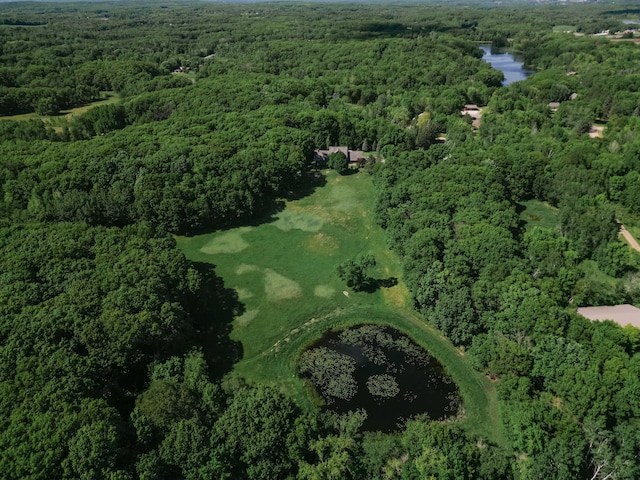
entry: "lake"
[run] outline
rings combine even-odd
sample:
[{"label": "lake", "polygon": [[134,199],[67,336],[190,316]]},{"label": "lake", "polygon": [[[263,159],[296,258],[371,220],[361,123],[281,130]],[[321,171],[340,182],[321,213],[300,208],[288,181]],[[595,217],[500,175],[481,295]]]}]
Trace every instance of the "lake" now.
[{"label": "lake", "polygon": [[492,50],[490,45],[480,45],[480,47],[483,51],[483,60],[491,64],[492,67],[503,72],[505,79],[503,82],[503,86],[507,86],[512,83],[523,80],[535,72],[532,70],[523,69],[523,58],[519,55],[515,55],[511,53],[507,52]]},{"label": "lake", "polygon": [[456,416],[461,402],[457,387],[438,362],[408,337],[393,328],[373,325],[359,325],[345,330],[328,332],[301,355],[299,368],[303,376],[310,379],[325,402],[324,409],[341,414],[361,408],[368,414],[362,429],[369,431],[393,432],[403,428],[406,421],[419,414],[427,414],[431,419],[440,420]]}]

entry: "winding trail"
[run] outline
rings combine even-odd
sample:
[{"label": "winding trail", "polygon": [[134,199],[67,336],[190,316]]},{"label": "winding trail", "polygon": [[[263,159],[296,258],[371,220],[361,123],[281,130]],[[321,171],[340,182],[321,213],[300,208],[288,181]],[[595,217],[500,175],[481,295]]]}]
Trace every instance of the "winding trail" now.
[{"label": "winding trail", "polygon": [[629,244],[632,248],[639,252],[640,252],[640,245],[636,239],[630,234],[622,224],[618,224],[620,225],[620,233]]}]

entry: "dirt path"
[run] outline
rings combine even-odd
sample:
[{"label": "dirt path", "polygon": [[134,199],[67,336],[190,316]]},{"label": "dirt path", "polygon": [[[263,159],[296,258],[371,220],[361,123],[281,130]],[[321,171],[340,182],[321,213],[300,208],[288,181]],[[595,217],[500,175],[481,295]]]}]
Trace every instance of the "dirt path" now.
[{"label": "dirt path", "polygon": [[620,224],[620,232],[622,235],[632,248],[639,252],[640,252],[640,245],[636,239],[628,232],[624,226],[624,225]]}]

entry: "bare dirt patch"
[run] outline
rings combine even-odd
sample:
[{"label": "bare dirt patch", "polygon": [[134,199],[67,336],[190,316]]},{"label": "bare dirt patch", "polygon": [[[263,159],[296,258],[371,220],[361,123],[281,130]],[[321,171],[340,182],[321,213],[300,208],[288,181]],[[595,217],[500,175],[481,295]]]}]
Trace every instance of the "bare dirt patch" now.
[{"label": "bare dirt patch", "polygon": [[250,244],[242,238],[242,235],[252,230],[250,227],[242,227],[215,237],[212,239],[199,250],[203,253],[212,255],[219,254],[225,254],[238,253],[246,249]]},{"label": "bare dirt patch", "polygon": [[280,274],[270,269],[265,269],[265,292],[268,299],[272,301],[286,300],[302,296],[302,289],[299,283]]},{"label": "bare dirt patch", "polygon": [[245,288],[236,288],[236,291],[238,295],[238,299],[240,300],[244,300],[253,297],[254,295],[251,291]]},{"label": "bare dirt patch", "polygon": [[255,265],[245,264],[240,264],[236,269],[236,274],[239,275],[243,275],[243,274],[257,271],[261,268]]},{"label": "bare dirt patch", "polygon": [[253,310],[249,310],[245,311],[242,315],[236,318],[236,320],[237,324],[241,326],[245,326],[249,323],[254,319],[255,319],[259,312],[258,308]]}]

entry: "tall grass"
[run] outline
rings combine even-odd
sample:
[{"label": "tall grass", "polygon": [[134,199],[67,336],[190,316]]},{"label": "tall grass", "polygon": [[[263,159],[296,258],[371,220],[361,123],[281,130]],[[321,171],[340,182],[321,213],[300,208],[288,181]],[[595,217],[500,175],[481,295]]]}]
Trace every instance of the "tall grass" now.
[{"label": "tall grass", "polygon": [[536,200],[530,200],[528,201],[522,202],[523,211],[520,213],[520,217],[526,222],[526,228],[528,229],[536,226],[553,229],[559,228],[558,209],[557,209],[544,202]]}]

